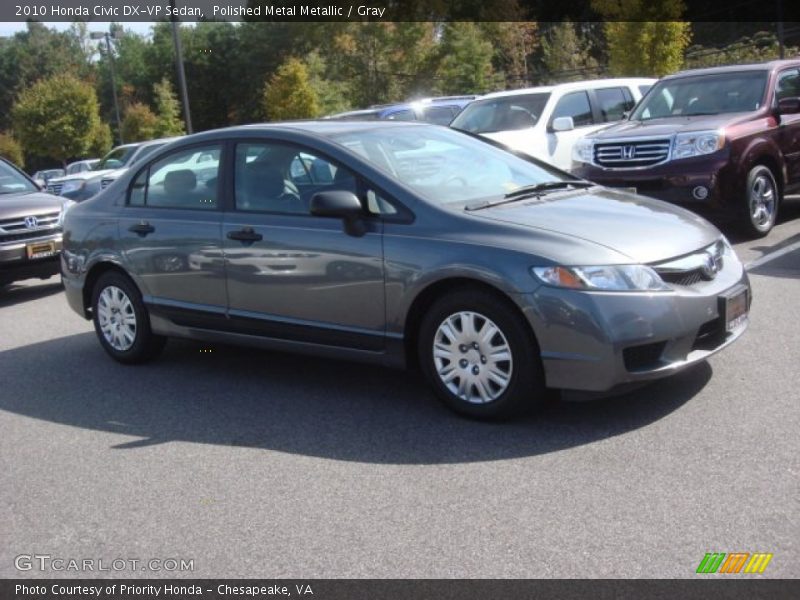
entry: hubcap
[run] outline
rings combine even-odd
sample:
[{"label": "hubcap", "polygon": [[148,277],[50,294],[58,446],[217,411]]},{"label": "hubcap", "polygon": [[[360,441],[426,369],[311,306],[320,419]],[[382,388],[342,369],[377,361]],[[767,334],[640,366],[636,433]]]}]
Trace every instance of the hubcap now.
[{"label": "hubcap", "polygon": [[136,337],[137,326],[135,313],[132,303],[124,291],[115,286],[108,286],[102,290],[99,296],[97,309],[99,326],[104,337],[111,347],[118,351],[127,351],[133,344]]},{"label": "hubcap", "polygon": [[464,401],[477,404],[491,402],[500,396],[507,388],[511,379],[513,363],[511,349],[505,336],[498,326],[486,317],[478,313],[463,310],[448,317],[439,326],[433,339],[433,356],[436,370],[442,382],[449,391]]},{"label": "hubcap", "polygon": [[759,229],[763,229],[771,225],[775,215],[776,197],[774,186],[769,178],[765,175],[759,175],[753,182],[750,192],[750,217],[753,224]]}]

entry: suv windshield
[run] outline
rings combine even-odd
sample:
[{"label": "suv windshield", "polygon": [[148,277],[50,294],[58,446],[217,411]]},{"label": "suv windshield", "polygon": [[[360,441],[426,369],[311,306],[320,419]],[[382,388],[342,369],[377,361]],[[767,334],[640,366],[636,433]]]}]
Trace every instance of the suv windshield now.
[{"label": "suv windshield", "polygon": [[766,70],[749,71],[690,76],[660,81],[654,86],[633,112],[630,119],[642,121],[660,118],[708,115],[754,111],[762,106],[768,73]]},{"label": "suv windshield", "polygon": [[332,139],[381,169],[400,182],[410,187],[432,204],[462,204],[505,197],[510,192],[541,183],[566,180],[563,176],[547,168],[514,155],[469,135],[446,128],[414,127],[405,128],[376,127],[331,135]]},{"label": "suv windshield", "polygon": [[130,159],[135,153],[139,146],[137,145],[131,145],[129,146],[123,146],[113,149],[95,166],[93,170],[116,169],[126,165]]},{"label": "suv windshield", "polygon": [[0,194],[8,194],[29,192],[33,192],[37,191],[37,187],[15,169],[4,162],[0,160]]},{"label": "suv windshield", "polygon": [[535,93],[531,94],[522,94],[478,100],[471,103],[453,120],[450,127],[478,134],[529,128],[535,126],[539,119],[550,96],[550,93]]}]

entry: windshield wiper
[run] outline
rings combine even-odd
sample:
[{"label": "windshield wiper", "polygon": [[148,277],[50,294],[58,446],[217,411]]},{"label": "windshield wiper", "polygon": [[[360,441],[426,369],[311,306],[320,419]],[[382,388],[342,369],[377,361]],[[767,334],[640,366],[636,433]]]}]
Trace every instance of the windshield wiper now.
[{"label": "windshield wiper", "polygon": [[482,201],[465,206],[465,210],[473,211],[504,204],[512,202],[532,196],[540,196],[548,192],[571,188],[585,188],[597,185],[589,181],[577,180],[575,181],[550,181],[532,185],[524,186],[506,194],[503,199],[492,201]]}]

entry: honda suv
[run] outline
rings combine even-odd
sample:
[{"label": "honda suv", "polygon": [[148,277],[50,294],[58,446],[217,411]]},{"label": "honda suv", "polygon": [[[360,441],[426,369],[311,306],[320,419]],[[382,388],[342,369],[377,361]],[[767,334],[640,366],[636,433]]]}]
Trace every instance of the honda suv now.
[{"label": "honda suv", "polygon": [[686,71],[661,79],[640,102],[628,119],[585,137],[573,149],[572,173],[603,185],[634,188],[640,193],[682,205],[702,213],[732,216],[753,236],[764,236],[774,227],[783,195],[800,190],[800,59],[749,65]]}]

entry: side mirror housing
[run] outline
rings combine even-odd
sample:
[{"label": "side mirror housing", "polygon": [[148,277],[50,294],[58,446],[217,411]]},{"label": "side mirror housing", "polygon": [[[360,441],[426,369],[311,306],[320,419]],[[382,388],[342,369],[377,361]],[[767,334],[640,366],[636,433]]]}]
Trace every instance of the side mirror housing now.
[{"label": "side mirror housing", "polygon": [[788,97],[782,99],[778,101],[778,105],[777,110],[778,114],[795,114],[800,113],[800,97]]},{"label": "side mirror housing", "polygon": [[573,117],[559,117],[553,120],[551,126],[552,130],[556,132],[569,131],[574,129],[574,124]]},{"label": "side mirror housing", "polygon": [[310,213],[315,216],[339,218],[343,220],[346,233],[358,237],[367,232],[362,218],[364,213],[360,200],[351,192],[339,190],[317,192],[312,196],[310,204]]}]

